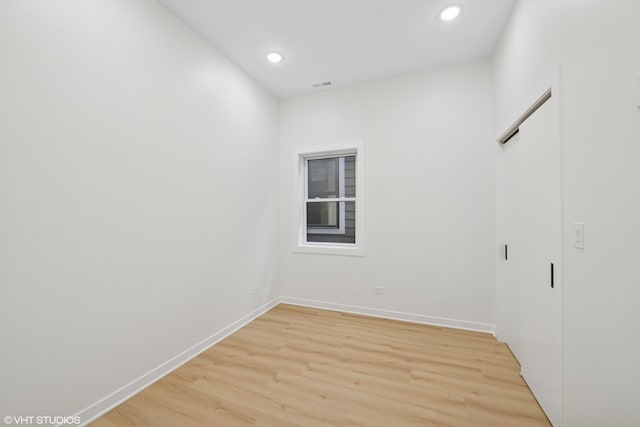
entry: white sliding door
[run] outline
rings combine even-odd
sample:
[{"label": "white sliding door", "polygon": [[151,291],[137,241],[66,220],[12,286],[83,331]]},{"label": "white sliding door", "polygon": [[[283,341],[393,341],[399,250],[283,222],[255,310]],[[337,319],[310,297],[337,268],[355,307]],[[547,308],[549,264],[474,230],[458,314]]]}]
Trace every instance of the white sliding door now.
[{"label": "white sliding door", "polygon": [[554,426],[560,426],[562,405],[561,298],[561,164],[557,99],[552,97],[520,125],[518,133],[504,145],[505,241],[507,248],[507,258],[504,262],[507,330],[507,343],[521,364],[522,374]]}]

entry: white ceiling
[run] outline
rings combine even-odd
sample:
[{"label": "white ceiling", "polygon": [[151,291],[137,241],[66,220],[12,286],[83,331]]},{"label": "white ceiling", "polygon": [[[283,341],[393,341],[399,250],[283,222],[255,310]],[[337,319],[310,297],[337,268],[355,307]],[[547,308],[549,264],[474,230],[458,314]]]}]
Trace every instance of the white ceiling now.
[{"label": "white ceiling", "polygon": [[[311,83],[329,80],[333,82],[333,87],[487,57],[492,53],[506,23],[515,0],[222,0],[158,0],[232,60],[277,96],[286,97],[320,89],[312,89]],[[462,6],[462,13],[457,20],[447,23],[438,20],[438,11],[452,3]],[[277,65],[268,63],[264,56],[273,50],[283,53],[285,60]]]}]

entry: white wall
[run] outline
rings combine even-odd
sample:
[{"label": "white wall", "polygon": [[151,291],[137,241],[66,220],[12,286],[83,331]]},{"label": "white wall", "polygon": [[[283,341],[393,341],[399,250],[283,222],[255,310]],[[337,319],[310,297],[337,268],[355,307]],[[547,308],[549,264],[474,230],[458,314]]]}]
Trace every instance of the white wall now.
[{"label": "white wall", "polygon": [[[639,228],[635,226],[640,216],[640,167],[640,111],[635,76],[640,70],[640,2],[633,0],[600,1],[596,0],[521,0],[516,7],[495,59],[494,68],[496,125],[503,123],[523,97],[536,85],[539,79],[558,63],[562,66],[563,177],[564,337],[565,375],[564,381],[565,425],[570,427],[637,426],[640,419],[637,387],[640,382],[640,311],[637,307],[640,297]],[[573,222],[585,222],[585,250],[573,248]]]},{"label": "white wall", "polygon": [[[275,295],[491,324],[495,322],[496,241],[495,134],[538,80],[559,62],[563,69],[563,117],[565,410],[566,426],[634,426],[640,418],[636,388],[640,380],[640,312],[636,308],[640,292],[638,252],[640,205],[638,168],[640,119],[634,76],[640,72],[640,3],[634,0],[520,0],[492,65],[478,63],[321,92],[284,101],[279,112],[275,99],[151,0],[35,1],[6,0],[0,3],[0,362],[0,413],[16,415],[71,415],[245,315]],[[367,256],[362,258],[292,253],[292,156],[293,148],[365,140],[367,180]],[[585,221],[586,247],[581,251],[572,248],[572,223]],[[374,286],[385,286],[386,295],[374,295]],[[281,128],[279,156],[276,138],[278,119]],[[262,285],[255,297],[249,289]]]},{"label": "white wall", "polygon": [[[282,294],[288,297],[411,313],[474,322],[494,324],[495,252],[495,162],[491,140],[491,75],[488,63],[466,65],[357,85],[344,89],[325,91],[283,101],[280,112],[280,181]],[[293,153],[295,148],[308,147],[316,148],[338,142],[363,140],[366,148],[366,258],[293,253],[293,201]],[[374,295],[374,286],[386,287],[385,295]]]},{"label": "white wall", "polygon": [[[4,415],[72,415],[255,309],[274,295],[277,212],[277,100],[152,0],[35,1],[5,0],[0,3],[0,333],[0,412]],[[249,291],[254,284],[263,286],[255,297]]]}]

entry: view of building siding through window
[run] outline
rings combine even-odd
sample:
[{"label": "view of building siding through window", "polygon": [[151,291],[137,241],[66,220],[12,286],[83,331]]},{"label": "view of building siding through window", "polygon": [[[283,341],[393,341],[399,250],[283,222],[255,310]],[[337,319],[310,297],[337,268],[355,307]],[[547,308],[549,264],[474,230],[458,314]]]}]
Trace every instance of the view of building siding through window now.
[{"label": "view of building siding through window", "polygon": [[306,205],[307,227],[307,242],[330,243],[355,244],[356,240],[355,202],[356,194],[356,155],[351,155],[336,157],[312,159],[307,160],[307,192]]}]

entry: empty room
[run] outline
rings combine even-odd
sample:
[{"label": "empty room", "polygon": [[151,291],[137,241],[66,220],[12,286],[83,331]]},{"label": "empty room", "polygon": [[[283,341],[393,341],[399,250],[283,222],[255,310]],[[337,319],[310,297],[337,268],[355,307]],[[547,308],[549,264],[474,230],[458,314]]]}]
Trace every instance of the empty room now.
[{"label": "empty room", "polygon": [[640,427],[640,116],[640,0],[0,0],[0,415],[4,425],[217,427],[237,426]]}]

